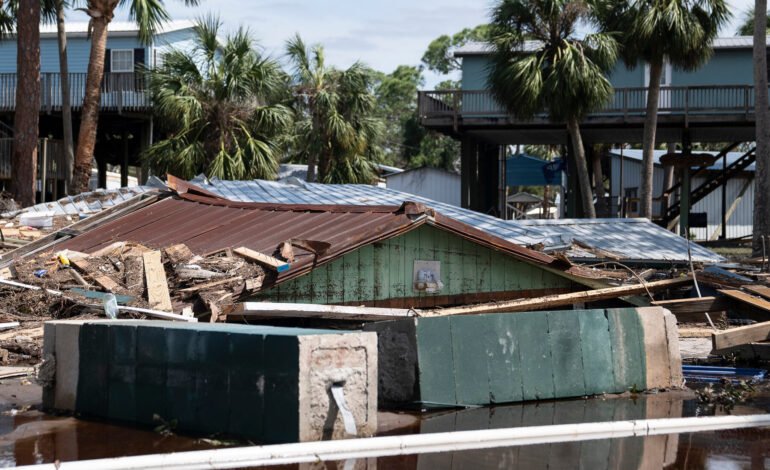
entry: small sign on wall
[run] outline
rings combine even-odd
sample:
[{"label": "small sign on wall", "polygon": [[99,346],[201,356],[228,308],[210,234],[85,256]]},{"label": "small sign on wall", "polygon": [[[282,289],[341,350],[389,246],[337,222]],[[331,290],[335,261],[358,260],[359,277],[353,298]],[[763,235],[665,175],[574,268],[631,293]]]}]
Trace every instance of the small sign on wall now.
[{"label": "small sign on wall", "polygon": [[440,261],[418,260],[414,261],[413,285],[415,291],[429,293],[434,293],[439,291],[443,288],[443,284],[441,281],[440,270],[441,266]]}]

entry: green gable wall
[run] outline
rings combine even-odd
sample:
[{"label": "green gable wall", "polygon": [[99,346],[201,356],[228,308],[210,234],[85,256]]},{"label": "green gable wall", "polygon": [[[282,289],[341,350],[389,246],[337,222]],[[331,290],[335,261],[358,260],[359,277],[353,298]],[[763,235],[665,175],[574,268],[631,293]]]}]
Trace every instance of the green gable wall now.
[{"label": "green gable wall", "polygon": [[[493,300],[504,296],[510,298],[517,292],[524,296],[569,291],[572,285],[571,281],[536,266],[531,265],[431,226],[424,225],[401,236],[363,247],[302,276],[265,290],[256,297],[261,300],[324,304],[354,303],[381,306],[408,307],[442,305],[463,302]],[[415,291],[412,284],[414,260],[433,260],[441,262],[441,279],[444,285],[441,291],[431,294]]]}]

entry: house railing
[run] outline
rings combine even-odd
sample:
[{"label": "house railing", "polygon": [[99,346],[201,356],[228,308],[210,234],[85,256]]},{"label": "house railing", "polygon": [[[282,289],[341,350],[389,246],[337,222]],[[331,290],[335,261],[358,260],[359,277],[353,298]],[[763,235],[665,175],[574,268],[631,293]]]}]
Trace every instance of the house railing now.
[{"label": "house railing", "polygon": [[[719,114],[734,115],[747,117],[754,114],[754,87],[750,85],[718,85],[716,86],[685,86],[661,87],[659,101],[659,114],[670,114],[683,115],[687,118],[700,115]],[[450,117],[456,120],[462,116],[498,118],[511,116],[495,99],[489,90],[449,90],[447,91],[420,91],[418,102],[420,116],[424,118]],[[611,98],[603,108],[590,114],[590,117],[604,117],[637,118],[645,114],[648,88],[644,87],[635,88],[616,88]],[[538,117],[547,117],[545,113]]]},{"label": "house railing", "polygon": [[[67,179],[65,155],[63,141],[55,139],[42,138],[38,140],[38,170],[37,177],[41,182]],[[12,163],[12,157],[14,141],[13,137],[4,137],[0,139],[0,180],[9,180],[13,178]]]},{"label": "house railing", "polygon": [[[101,86],[101,109],[120,112],[127,111],[142,111],[150,108],[150,98],[144,74],[138,73],[125,73],[111,72],[104,74]],[[61,110],[61,75],[57,73],[41,73],[41,101],[40,108],[41,112],[53,112]],[[0,77],[0,111],[15,111],[17,74],[13,73],[2,73]],[[76,111],[81,110],[85,94],[86,73],[69,73],[70,100],[72,109]]]}]

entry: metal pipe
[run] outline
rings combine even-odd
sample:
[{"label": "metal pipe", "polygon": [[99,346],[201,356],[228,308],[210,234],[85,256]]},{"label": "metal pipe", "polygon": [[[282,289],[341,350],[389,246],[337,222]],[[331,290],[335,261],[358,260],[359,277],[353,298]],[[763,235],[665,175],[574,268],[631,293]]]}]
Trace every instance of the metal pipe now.
[{"label": "metal pipe", "polygon": [[770,426],[770,414],[755,415],[653,419],[540,426],[381,437],[207,450],[68,462],[60,462],[16,468],[23,470],[116,470],[163,469],[167,470],[226,469],[315,462],[414,454],[448,452],[527,445],[685,433]]}]

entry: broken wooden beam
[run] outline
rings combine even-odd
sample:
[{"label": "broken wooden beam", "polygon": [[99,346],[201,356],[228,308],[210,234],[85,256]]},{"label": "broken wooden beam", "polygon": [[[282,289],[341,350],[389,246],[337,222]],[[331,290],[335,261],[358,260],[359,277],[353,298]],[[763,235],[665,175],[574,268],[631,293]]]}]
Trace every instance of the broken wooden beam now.
[{"label": "broken wooden beam", "polygon": [[409,309],[376,308],[368,307],[308,304],[294,303],[255,302],[245,302],[236,305],[226,316],[231,317],[247,317],[278,318],[282,317],[369,321],[392,320],[418,316],[420,311]]},{"label": "broken wooden beam", "polygon": [[651,302],[651,305],[665,308],[675,315],[678,322],[707,322],[706,313],[721,313],[726,311],[729,304],[728,300],[723,297],[702,297],[700,298],[691,298],[657,301]]},{"label": "broken wooden beam", "polygon": [[576,303],[597,301],[636,295],[665,289],[678,286],[692,282],[690,277],[678,278],[658,281],[641,284],[637,284],[584,291],[533,298],[528,298],[466,306],[454,307],[423,312],[422,316],[437,316],[507,312],[520,312],[545,309],[575,304]]},{"label": "broken wooden beam", "polygon": [[763,285],[743,285],[742,289],[751,293],[752,294],[760,296],[766,300],[770,300],[770,287]]},{"label": "broken wooden beam", "polygon": [[233,252],[245,258],[249,259],[280,273],[289,270],[290,265],[284,261],[276,258],[245,247],[240,247],[233,249]]},{"label": "broken wooden beam", "polygon": [[143,254],[143,258],[147,291],[148,293],[148,302],[151,309],[172,312],[172,307],[168,285],[164,268],[161,259],[161,255],[160,251],[150,251]]},{"label": "broken wooden beam", "polygon": [[194,292],[229,283],[243,280],[242,276],[237,276],[228,278],[195,285],[187,288],[177,289],[176,292],[185,293]]},{"label": "broken wooden beam", "polygon": [[70,259],[70,263],[76,268],[86,274],[97,284],[108,292],[116,292],[121,286],[113,279],[105,274],[99,272],[97,268],[92,266],[89,262],[84,259]]},{"label": "broken wooden beam", "polygon": [[730,298],[731,298],[749,306],[764,312],[770,313],[770,302],[761,298],[753,296],[739,290],[723,289],[718,291]]},{"label": "broken wooden beam", "polygon": [[770,340],[770,322],[764,322],[751,325],[733,328],[726,330],[717,332],[712,334],[712,346],[714,350],[722,350],[738,346]]}]

